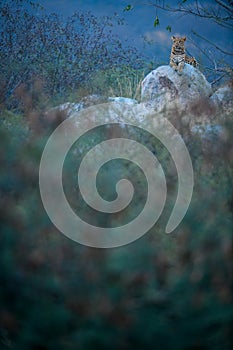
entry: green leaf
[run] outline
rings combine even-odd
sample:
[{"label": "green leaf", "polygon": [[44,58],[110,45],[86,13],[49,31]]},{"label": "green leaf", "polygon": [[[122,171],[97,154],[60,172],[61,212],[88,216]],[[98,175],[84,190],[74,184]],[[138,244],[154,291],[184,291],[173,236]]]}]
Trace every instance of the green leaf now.
[{"label": "green leaf", "polygon": [[172,28],[171,27],[169,24],[166,28],[167,31],[171,33]]},{"label": "green leaf", "polygon": [[126,6],[123,11],[125,11],[123,12],[129,11],[133,9],[133,6],[129,4],[129,5]]},{"label": "green leaf", "polygon": [[158,26],[160,24],[158,16],[156,16],[154,23],[154,27]]}]

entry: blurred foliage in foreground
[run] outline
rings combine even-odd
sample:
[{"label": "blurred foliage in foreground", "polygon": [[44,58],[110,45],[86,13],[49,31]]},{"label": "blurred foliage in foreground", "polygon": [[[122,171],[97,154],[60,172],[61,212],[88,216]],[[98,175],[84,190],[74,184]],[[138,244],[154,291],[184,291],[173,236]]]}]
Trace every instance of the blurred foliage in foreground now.
[{"label": "blurred foliage in foreground", "polygon": [[[57,350],[128,349],[226,350],[232,348],[231,325],[233,315],[232,300],[232,196],[233,162],[232,147],[233,123],[224,124],[224,136],[206,145],[197,137],[190,136],[187,142],[193,162],[195,175],[195,187],[191,205],[185,218],[175,233],[167,236],[164,232],[164,224],[161,219],[151,231],[135,242],[122,248],[105,250],[88,248],[71,241],[56,230],[46,215],[41,202],[38,185],[38,167],[43,148],[51,130],[46,123],[40,123],[41,118],[40,111],[30,110],[22,116],[2,109],[0,119],[0,138],[1,142],[0,161],[1,170],[0,181],[0,223],[1,227],[0,244],[0,348],[16,350]],[[168,189],[173,188],[178,178],[168,174]],[[161,152],[161,157],[166,162],[166,156]],[[108,168],[108,177],[113,175]]]}]

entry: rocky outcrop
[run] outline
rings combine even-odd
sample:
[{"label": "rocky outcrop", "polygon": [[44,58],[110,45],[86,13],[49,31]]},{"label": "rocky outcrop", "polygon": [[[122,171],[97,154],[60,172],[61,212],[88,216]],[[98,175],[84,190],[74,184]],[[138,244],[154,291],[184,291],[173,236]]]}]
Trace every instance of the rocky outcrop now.
[{"label": "rocky outcrop", "polygon": [[[169,66],[161,66],[154,70],[146,76],[142,83],[141,101],[140,103],[134,99],[122,97],[105,97],[97,95],[86,96],[77,103],[66,103],[53,108],[47,112],[47,119],[50,120],[57,118],[58,122],[75,115],[79,112],[91,106],[107,103],[109,113],[118,105],[117,108],[131,110],[127,107],[133,107],[137,105],[138,117],[141,121],[149,115],[149,118],[155,120],[159,115],[170,120],[175,127],[183,133],[197,133],[201,135],[205,138],[213,134],[212,132],[219,124],[225,116],[233,113],[233,95],[232,84],[226,85],[213,92],[211,85],[200,71],[186,63],[181,76]],[[124,120],[118,120],[119,114],[115,121],[124,124]]]},{"label": "rocky outcrop", "polygon": [[154,109],[156,111],[162,111],[166,112],[167,110],[172,109],[176,106],[180,110],[189,110],[190,105],[203,98],[209,98],[212,93],[212,88],[202,73],[197,69],[192,66],[185,64],[182,75],[180,75],[169,66],[161,66],[146,76],[142,83],[142,88],[141,101],[149,107]]},{"label": "rocky outcrop", "polygon": [[72,116],[73,114],[78,112],[91,106],[92,106],[104,103],[112,102],[123,103],[129,105],[134,105],[139,103],[134,99],[122,97],[106,97],[98,95],[88,95],[81,99],[78,103],[74,103],[68,102],[50,109],[46,113],[46,118],[47,118],[52,121],[57,118],[58,116],[61,121],[66,119]]},{"label": "rocky outcrop", "polygon": [[51,120],[55,118],[56,118],[57,115],[61,115],[63,120],[64,120],[72,115],[72,114],[80,111],[91,106],[99,104],[106,102],[108,102],[108,98],[102,97],[104,96],[94,95],[90,95],[83,97],[78,103],[74,103],[68,102],[58,106],[54,107],[47,111],[47,117],[51,119]]}]

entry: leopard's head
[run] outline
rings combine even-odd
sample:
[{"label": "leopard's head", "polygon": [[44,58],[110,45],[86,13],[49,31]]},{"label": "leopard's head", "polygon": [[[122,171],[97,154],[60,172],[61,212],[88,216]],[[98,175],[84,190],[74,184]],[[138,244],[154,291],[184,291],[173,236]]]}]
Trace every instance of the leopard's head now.
[{"label": "leopard's head", "polygon": [[185,41],[186,41],[186,37],[185,36],[183,37],[178,37],[172,36],[171,38],[173,42],[173,46],[175,46],[177,48],[182,47],[183,49],[184,45]]}]

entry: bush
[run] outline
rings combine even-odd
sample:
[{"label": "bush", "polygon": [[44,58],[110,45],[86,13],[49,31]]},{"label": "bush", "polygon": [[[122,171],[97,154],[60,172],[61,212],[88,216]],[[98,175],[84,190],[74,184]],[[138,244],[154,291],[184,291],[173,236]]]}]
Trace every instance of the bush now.
[{"label": "bush", "polygon": [[136,49],[121,41],[116,33],[118,27],[123,25],[123,21],[116,15],[112,17],[107,16],[98,18],[89,12],[85,13],[78,12],[65,19],[55,14],[45,14],[39,5],[26,1],[13,0],[2,2],[0,6],[1,39],[0,46],[0,78],[3,83],[2,87],[0,104],[5,104],[11,108],[16,106],[22,89],[30,93],[35,91],[35,83],[43,86],[44,92],[50,97],[56,95],[65,98],[81,88],[90,89],[90,80],[99,73],[116,67],[129,66],[135,69],[142,65],[142,60],[139,56]]},{"label": "bush", "polygon": [[[17,124],[15,115],[3,112],[8,123],[1,123],[2,150],[8,150],[0,153],[1,171],[0,181],[1,185],[0,214],[1,220],[0,253],[0,343],[2,349],[48,349],[110,349],[153,349],[157,348],[182,350],[199,349],[231,349],[231,322],[233,314],[231,290],[232,236],[232,160],[228,141],[232,139],[232,124],[227,125],[228,137],[219,143],[220,156],[210,158],[203,152],[199,140],[190,136],[188,143],[192,157],[194,157],[195,185],[194,197],[186,217],[174,235],[163,235],[163,222],[159,221],[153,229],[138,241],[118,249],[107,250],[93,249],[81,246],[65,238],[52,226],[43,209],[38,188],[38,167],[41,153],[47,137],[41,130],[26,132],[22,138],[23,130],[28,130],[27,124],[21,124],[22,132],[16,134]],[[170,177],[168,187],[174,181]],[[73,168],[69,162],[65,166]]]}]

